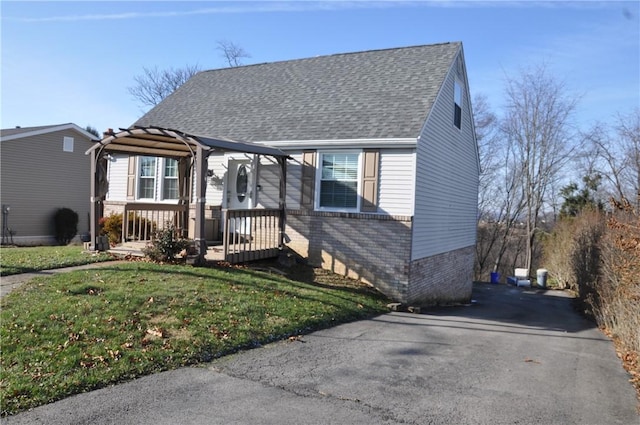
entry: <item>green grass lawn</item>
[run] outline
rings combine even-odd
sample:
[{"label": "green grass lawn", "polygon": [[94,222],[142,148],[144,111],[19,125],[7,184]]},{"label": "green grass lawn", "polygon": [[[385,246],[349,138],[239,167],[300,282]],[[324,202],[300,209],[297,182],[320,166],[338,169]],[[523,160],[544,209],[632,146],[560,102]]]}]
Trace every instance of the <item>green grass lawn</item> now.
[{"label": "green grass lawn", "polygon": [[[0,335],[2,342],[0,384],[1,414],[5,415],[54,401],[70,395],[95,389],[151,373],[206,361],[235,351],[384,312],[387,300],[372,291],[354,285],[350,287],[340,286],[339,279],[324,273],[324,284],[314,284],[288,279],[276,273],[261,272],[246,268],[197,268],[186,266],[134,262],[125,264],[106,264],[101,268],[36,278],[0,300]],[[323,275],[308,268],[305,273],[296,273],[295,277],[318,281]]]},{"label": "green grass lawn", "polygon": [[68,245],[70,246],[49,246],[27,247],[4,247],[0,248],[0,276],[5,276],[36,271],[80,265],[111,260],[113,258],[107,253],[93,254],[84,252],[81,246]]}]

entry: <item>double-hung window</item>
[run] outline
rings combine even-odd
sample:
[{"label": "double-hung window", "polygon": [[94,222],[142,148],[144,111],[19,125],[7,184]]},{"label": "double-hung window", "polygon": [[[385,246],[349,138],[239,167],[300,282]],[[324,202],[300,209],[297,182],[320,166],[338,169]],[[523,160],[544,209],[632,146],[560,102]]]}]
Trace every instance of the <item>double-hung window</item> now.
[{"label": "double-hung window", "polygon": [[319,209],[340,210],[357,210],[359,203],[358,180],[359,182],[359,153],[355,152],[344,152],[342,153],[320,153],[319,170],[319,188],[317,202]]},{"label": "double-hung window", "polygon": [[166,158],[164,161],[163,183],[163,187],[162,191],[164,200],[170,200],[179,198],[178,178],[178,160],[170,158]]},{"label": "double-hung window", "polygon": [[155,189],[156,165],[156,157],[140,156],[139,160],[138,189],[138,199],[154,199]]}]

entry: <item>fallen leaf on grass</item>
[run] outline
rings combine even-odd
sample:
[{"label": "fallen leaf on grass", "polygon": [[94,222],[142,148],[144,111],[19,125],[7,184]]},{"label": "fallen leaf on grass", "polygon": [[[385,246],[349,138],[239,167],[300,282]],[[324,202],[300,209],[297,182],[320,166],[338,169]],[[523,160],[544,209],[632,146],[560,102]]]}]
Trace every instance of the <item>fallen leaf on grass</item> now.
[{"label": "fallen leaf on grass", "polygon": [[166,333],[163,329],[159,328],[150,328],[146,330],[146,333],[152,336],[158,337],[160,338],[164,338],[166,337]]}]

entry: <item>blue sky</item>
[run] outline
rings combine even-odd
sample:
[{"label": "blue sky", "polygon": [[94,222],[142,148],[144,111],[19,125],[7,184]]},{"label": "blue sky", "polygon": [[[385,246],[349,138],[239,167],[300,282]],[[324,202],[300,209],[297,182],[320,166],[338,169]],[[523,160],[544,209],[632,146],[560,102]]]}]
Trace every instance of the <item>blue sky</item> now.
[{"label": "blue sky", "polygon": [[228,40],[244,48],[252,56],[243,63],[252,64],[356,51],[455,41],[463,42],[472,94],[484,93],[498,115],[503,98],[505,76],[515,77],[520,70],[545,64],[556,79],[565,82],[568,94],[580,96],[577,123],[584,129],[596,120],[612,122],[616,114],[640,107],[640,1],[548,1],[439,1],[240,1],[224,2],[212,1],[178,2],[163,1],[57,2],[1,1],[1,128],[73,122],[83,127],[91,125],[101,130],[130,126],[144,111],[126,90],[145,66],[165,68],[196,64],[205,70],[226,66],[216,47],[217,40]]}]

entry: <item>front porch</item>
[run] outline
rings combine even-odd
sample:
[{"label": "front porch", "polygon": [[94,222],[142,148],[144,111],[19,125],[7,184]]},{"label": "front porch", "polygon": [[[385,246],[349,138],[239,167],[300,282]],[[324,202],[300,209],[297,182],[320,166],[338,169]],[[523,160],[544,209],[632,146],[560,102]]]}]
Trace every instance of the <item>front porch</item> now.
[{"label": "front porch", "polygon": [[[275,257],[279,254],[281,247],[280,231],[283,219],[281,210],[275,209],[234,210],[210,208],[205,218],[205,231],[206,251],[203,259],[214,261],[225,261],[233,264]],[[122,226],[122,243],[109,249],[110,252],[120,256],[144,256],[143,248],[153,240],[154,231],[164,229],[172,225],[176,232],[176,237],[194,239],[195,220],[189,217],[189,207],[181,205],[138,203],[127,203],[122,206],[123,221]]]},{"label": "front porch", "polygon": [[[153,238],[154,231],[172,226],[176,231],[176,236],[192,239],[199,260],[219,259],[233,263],[255,260],[277,256],[282,247],[286,222],[285,207],[286,191],[286,162],[288,155],[277,149],[256,144],[192,135],[175,130],[152,127],[137,127],[130,129],[120,129],[119,133],[107,132],[102,140],[86,152],[91,155],[92,172],[91,189],[91,249],[102,248],[104,244],[100,241],[100,219],[106,215],[105,206],[112,203],[106,199],[109,189],[109,163],[112,153],[129,158],[129,169],[125,186],[119,181],[121,187],[126,187],[126,202],[123,198],[115,202],[118,206],[116,213],[122,213],[122,245],[117,249],[134,255],[142,252],[141,248]],[[278,208],[256,208],[252,205],[236,205],[234,209],[207,205],[207,179],[211,171],[208,166],[209,156],[214,153],[251,155],[256,158],[270,157],[277,166],[280,181],[276,188]],[[141,196],[136,186],[136,173],[142,172],[133,159],[141,157],[171,158],[176,160],[176,189],[177,198],[175,202],[139,202],[150,196]],[[248,194],[246,172],[242,181],[239,176],[233,184],[242,189],[241,198],[245,199]]]}]

